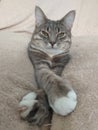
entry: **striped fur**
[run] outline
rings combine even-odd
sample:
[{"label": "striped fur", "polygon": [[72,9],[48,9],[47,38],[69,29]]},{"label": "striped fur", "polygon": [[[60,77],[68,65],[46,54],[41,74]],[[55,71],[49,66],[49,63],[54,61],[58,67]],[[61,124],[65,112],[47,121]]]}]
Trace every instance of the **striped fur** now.
[{"label": "striped fur", "polygon": [[[39,89],[45,90],[44,91],[46,96],[47,96],[50,107],[54,110],[53,111],[60,115],[66,115],[73,111],[75,109],[77,102],[76,95],[73,89],[71,83],[70,85],[69,81],[62,79],[61,75],[63,70],[65,66],[69,61],[70,57],[69,52],[71,45],[71,30],[75,16],[75,11],[71,11],[60,20],[56,21],[49,20],[43,12],[39,7],[36,7],[35,11],[36,23],[35,31],[34,32],[31,40],[28,47],[28,54],[31,61],[34,67],[35,72],[35,76]],[[58,105],[62,104],[63,112],[63,114],[61,108],[61,107]],[[44,112],[43,115],[45,114]],[[75,97],[75,101],[74,99]]]}]

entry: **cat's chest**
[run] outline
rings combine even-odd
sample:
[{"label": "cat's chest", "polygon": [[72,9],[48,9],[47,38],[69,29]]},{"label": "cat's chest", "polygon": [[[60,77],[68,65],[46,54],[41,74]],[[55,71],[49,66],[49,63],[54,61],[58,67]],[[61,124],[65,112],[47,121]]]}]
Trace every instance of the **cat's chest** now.
[{"label": "cat's chest", "polygon": [[52,57],[59,54],[63,53],[63,50],[57,49],[44,49],[45,54],[46,53],[51,57]]}]

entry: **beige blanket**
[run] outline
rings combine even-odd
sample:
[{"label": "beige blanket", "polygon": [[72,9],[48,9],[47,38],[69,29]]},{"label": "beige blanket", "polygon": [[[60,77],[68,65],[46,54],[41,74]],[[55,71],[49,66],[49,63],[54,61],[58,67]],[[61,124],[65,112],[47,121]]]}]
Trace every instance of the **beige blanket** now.
[{"label": "beige blanket", "polygon": [[[73,39],[73,43],[71,52],[72,58],[72,59],[66,68],[63,74],[63,78],[67,78],[71,81],[78,96],[78,104],[76,109],[73,113],[66,117],[64,117],[58,116],[54,114],[52,122],[52,126],[51,130],[97,130],[98,128],[98,38],[94,37],[78,37]],[[20,34],[4,32],[1,32],[0,35],[0,130],[36,130],[39,128],[35,126],[30,126],[27,122],[20,120],[19,113],[18,115],[17,108],[18,104],[23,95],[36,88],[36,84],[34,81],[33,72],[33,68],[28,58],[27,53],[27,46],[31,36],[26,34]]]},{"label": "beige blanket", "polygon": [[[48,129],[48,127],[43,126],[43,128],[39,128],[36,126],[31,126],[26,122],[21,120],[17,111],[17,107],[19,102],[23,95],[35,89],[36,85],[33,74],[33,68],[27,55],[27,49],[28,43],[31,37],[31,34],[34,28],[34,10],[35,4],[40,5],[45,11],[48,16],[53,19],[57,19],[62,17],[68,10],[75,9],[77,10],[77,14],[73,30],[73,34],[76,35],[92,34],[97,35],[98,33],[98,15],[96,15],[97,5],[96,0],[86,0],[86,2],[80,2],[83,0],[75,0],[75,3],[71,0],[56,0],[49,2],[51,0],[36,0],[36,2],[33,0],[1,0],[0,3],[0,130],[31,130]],[[63,76],[64,78],[68,78],[71,81],[78,96],[78,102],[76,110],[71,114],[66,117],[57,116],[55,113],[53,116],[51,130],[98,130],[98,37],[92,36],[84,36],[79,37],[74,37],[71,52],[72,58],[70,62],[64,71]],[[91,13],[93,18],[89,17]],[[80,3],[82,6],[81,8]]]}]

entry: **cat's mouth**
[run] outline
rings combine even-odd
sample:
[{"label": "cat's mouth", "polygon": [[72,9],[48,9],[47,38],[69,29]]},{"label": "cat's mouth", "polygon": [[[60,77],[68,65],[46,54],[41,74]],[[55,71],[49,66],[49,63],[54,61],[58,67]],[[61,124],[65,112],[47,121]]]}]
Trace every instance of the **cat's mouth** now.
[{"label": "cat's mouth", "polygon": [[46,49],[54,49],[52,50],[57,49],[58,49],[58,48],[57,44],[54,44],[48,43]]},{"label": "cat's mouth", "polygon": [[59,48],[55,47],[47,47],[47,49],[51,50],[55,50]]}]

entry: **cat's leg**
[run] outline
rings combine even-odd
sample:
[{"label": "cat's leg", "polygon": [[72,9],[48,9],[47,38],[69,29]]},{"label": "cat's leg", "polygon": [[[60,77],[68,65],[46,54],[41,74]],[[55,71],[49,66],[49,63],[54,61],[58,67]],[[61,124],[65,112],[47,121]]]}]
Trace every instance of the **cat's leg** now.
[{"label": "cat's leg", "polygon": [[[65,95],[67,96],[60,96],[62,97],[57,96],[59,97],[53,102],[51,102],[51,99],[49,103],[52,108],[54,111],[56,113],[60,115],[64,116],[70,113],[75,109],[77,102],[77,96],[73,89],[72,89]],[[69,63],[71,57],[68,53],[67,55],[62,55],[59,57],[55,57],[53,60],[53,65],[52,70],[56,75],[61,76],[61,75],[63,71],[65,66]],[[69,85],[67,86],[72,86],[67,84],[70,84],[67,82],[66,84],[66,81],[64,86]]]},{"label": "cat's leg", "polygon": [[43,90],[36,90],[38,91],[31,92],[27,94],[27,95],[23,97],[19,104],[18,110],[19,110],[21,118],[24,119],[33,124],[42,125],[44,123],[45,119],[49,117],[51,114],[50,108],[48,104],[48,102],[46,98],[45,94]]},{"label": "cat's leg", "polygon": [[66,55],[63,55],[56,57],[53,58],[52,63],[53,65],[51,69],[54,73],[60,76],[61,76],[62,73],[64,69],[69,62],[71,58],[72,57],[68,54],[64,54]]},{"label": "cat's leg", "polygon": [[[22,118],[33,124],[42,125],[47,119],[48,118],[49,123],[51,120],[52,114],[52,110],[49,105],[46,94],[45,93],[42,88],[40,92],[40,90],[35,91],[32,93],[28,94],[25,96],[24,96],[19,105],[19,109],[21,118]],[[47,61],[49,59],[48,55],[44,54],[45,53],[39,52],[39,51],[35,49],[33,53],[32,54],[32,50],[30,51],[29,56],[30,59],[34,67],[35,68],[38,63],[39,65],[42,61],[44,64],[45,60]],[[24,102],[25,97],[26,99]],[[32,95],[37,95],[35,96]],[[28,97],[31,96],[30,98]],[[43,58],[43,61],[42,60]]]},{"label": "cat's leg", "polygon": [[72,112],[76,108],[77,102],[77,96],[75,92],[72,88],[72,86],[69,82],[69,81],[63,79],[59,76],[54,73],[50,70],[48,69],[50,68],[45,68],[46,67],[44,63],[44,68],[39,69],[36,70],[36,76],[38,83],[39,85],[40,83],[40,88],[43,88],[48,98],[49,104],[55,113],[59,114],[60,115],[64,116]]}]

